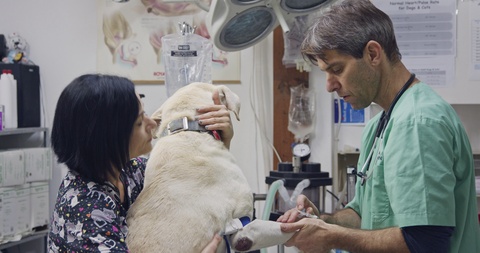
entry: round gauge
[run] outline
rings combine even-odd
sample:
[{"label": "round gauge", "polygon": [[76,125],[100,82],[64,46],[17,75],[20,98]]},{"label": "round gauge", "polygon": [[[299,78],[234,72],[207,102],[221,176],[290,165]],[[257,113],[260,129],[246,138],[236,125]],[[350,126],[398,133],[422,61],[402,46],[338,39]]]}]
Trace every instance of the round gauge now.
[{"label": "round gauge", "polygon": [[311,151],[310,152],[310,148],[307,144],[303,143],[298,143],[293,146],[293,150],[292,151],[294,156],[301,157],[301,158],[309,156]]}]

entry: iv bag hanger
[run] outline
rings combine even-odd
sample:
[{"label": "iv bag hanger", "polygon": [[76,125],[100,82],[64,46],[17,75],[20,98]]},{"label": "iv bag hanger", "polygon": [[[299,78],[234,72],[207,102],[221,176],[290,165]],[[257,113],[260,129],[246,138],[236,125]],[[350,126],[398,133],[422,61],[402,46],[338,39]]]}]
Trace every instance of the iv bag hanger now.
[{"label": "iv bag hanger", "polygon": [[199,7],[201,9],[207,12],[209,11],[210,6],[203,1],[201,0],[164,0],[163,3],[180,3],[178,2],[185,3],[193,3]]},{"label": "iv bag hanger", "polygon": [[329,7],[335,0],[232,0],[212,0],[211,7],[207,14],[206,19],[207,28],[216,47],[225,51],[238,51],[246,48],[252,46],[266,37],[280,24],[284,33],[288,33],[290,29],[288,25],[295,17],[309,14],[318,10]]},{"label": "iv bag hanger", "polygon": [[192,26],[188,24],[185,22],[181,23],[178,23],[179,29],[181,35],[192,34],[194,34],[196,29],[196,26]]},{"label": "iv bag hanger", "polygon": [[[201,9],[207,12],[209,11],[209,7],[206,3],[201,1],[202,0],[164,0],[163,3],[179,3],[177,2],[186,3],[193,3],[196,5]],[[114,2],[121,3],[125,3],[129,1],[130,0],[111,0]]]}]

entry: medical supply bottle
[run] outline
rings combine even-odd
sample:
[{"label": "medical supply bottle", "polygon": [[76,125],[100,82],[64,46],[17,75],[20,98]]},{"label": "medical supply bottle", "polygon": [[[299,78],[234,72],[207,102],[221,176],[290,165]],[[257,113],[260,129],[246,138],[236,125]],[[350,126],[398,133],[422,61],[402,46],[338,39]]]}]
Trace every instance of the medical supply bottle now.
[{"label": "medical supply bottle", "polygon": [[2,116],[2,121],[4,121],[5,128],[18,128],[17,109],[17,85],[16,81],[11,73],[11,70],[3,70],[3,72],[0,76],[0,104],[4,106],[4,112]]}]

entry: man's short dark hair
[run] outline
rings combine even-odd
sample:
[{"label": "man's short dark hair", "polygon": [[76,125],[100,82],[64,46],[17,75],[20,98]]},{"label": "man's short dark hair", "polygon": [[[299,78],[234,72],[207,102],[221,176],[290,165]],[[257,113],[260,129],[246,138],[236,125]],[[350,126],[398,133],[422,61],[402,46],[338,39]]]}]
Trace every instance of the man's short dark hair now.
[{"label": "man's short dark hair", "polygon": [[341,54],[353,56],[354,58],[358,59],[363,57],[363,51],[368,42],[372,40],[378,42],[382,47],[389,60],[393,63],[400,61],[401,57],[394,33],[393,23],[388,15],[376,7],[368,0],[345,0],[333,6],[328,12],[327,12],[318,17],[306,32],[306,36],[301,46],[301,51],[304,57],[315,65],[318,58],[325,61],[325,54],[327,50],[335,50]]}]

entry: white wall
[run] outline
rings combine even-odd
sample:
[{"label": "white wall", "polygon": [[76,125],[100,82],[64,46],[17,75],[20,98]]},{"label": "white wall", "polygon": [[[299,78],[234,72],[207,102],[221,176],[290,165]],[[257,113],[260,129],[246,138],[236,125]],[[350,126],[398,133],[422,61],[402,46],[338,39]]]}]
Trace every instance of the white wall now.
[{"label": "white wall", "polygon": [[[7,35],[12,32],[16,32],[26,39],[30,47],[30,54],[26,56],[36,63],[40,68],[40,76],[43,95],[44,116],[45,126],[50,128],[57,100],[64,87],[78,75],[95,71],[96,65],[96,28],[95,1],[82,1],[77,2],[53,0],[43,1],[29,1],[25,0],[15,1],[2,0],[0,12],[0,33]],[[56,197],[56,193],[63,173],[58,165],[53,167],[53,178],[50,189],[50,197],[52,203]]]}]

